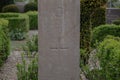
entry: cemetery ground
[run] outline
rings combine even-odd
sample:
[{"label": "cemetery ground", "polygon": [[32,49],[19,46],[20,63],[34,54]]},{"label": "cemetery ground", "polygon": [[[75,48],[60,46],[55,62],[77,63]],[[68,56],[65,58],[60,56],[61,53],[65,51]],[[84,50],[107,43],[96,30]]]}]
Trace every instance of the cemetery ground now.
[{"label": "cemetery ground", "polygon": [[[23,53],[22,46],[25,45],[26,41],[26,38],[25,40],[19,41],[11,41],[11,52],[8,58],[5,62],[4,64],[0,69],[0,80],[18,80],[17,77],[17,66],[16,68],[17,63],[21,63],[21,59],[22,61],[21,56],[22,51]],[[28,34],[30,39],[34,36],[32,35],[37,35],[38,33],[38,31],[36,30],[30,30]]]}]

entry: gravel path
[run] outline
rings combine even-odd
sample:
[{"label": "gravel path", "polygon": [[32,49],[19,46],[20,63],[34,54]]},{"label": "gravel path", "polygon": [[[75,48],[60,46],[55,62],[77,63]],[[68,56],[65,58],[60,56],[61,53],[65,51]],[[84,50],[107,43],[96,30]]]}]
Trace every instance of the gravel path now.
[{"label": "gravel path", "polygon": [[[17,71],[16,64],[21,62],[21,53],[22,53],[21,49],[19,49],[23,43],[24,45],[25,43],[25,41],[12,41],[11,44],[12,42],[11,47],[11,53],[8,58],[4,64],[0,69],[0,80],[17,80]],[[30,39],[33,35],[38,34],[37,30],[32,30],[34,31],[30,31],[28,35],[29,35]]]},{"label": "gravel path", "polygon": [[21,54],[20,53],[22,52],[18,51],[13,51],[13,53],[12,51],[10,55],[4,64],[0,69],[0,80],[17,80],[17,73],[16,75],[17,71],[16,64],[19,62],[21,62]]}]

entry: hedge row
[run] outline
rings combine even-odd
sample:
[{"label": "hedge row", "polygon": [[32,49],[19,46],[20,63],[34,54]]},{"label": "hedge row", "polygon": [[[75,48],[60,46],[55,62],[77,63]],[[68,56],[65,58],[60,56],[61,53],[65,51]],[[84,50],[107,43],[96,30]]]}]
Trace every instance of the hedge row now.
[{"label": "hedge row", "polygon": [[99,7],[99,9],[98,7],[92,15],[91,20],[92,29],[96,27],[106,23],[106,17],[105,19],[106,15],[106,9],[101,7]]},{"label": "hedge row", "polygon": [[101,25],[93,29],[92,34],[92,42],[91,40],[92,47],[97,46],[93,44],[96,44],[97,41],[98,43],[102,41],[103,41],[103,40],[107,35],[111,35],[120,37],[120,26],[116,25],[112,25],[114,24],[110,25],[106,24],[107,25]]},{"label": "hedge row", "polygon": [[36,11],[30,11],[26,13],[29,17],[30,30],[33,30],[38,29],[38,12]]},{"label": "hedge row", "polygon": [[[97,26],[105,23],[105,8],[103,9],[104,4],[105,6],[106,0],[80,0],[81,3],[80,8],[81,6],[81,10],[80,13],[81,11],[80,17],[81,15],[80,21],[80,25],[81,23],[80,28],[80,49],[83,49],[84,50],[86,54],[81,54],[80,58],[83,59],[83,62],[81,62],[81,65],[86,65],[88,63],[89,55],[89,54],[91,50],[91,32],[92,28],[96,27]],[[99,14],[101,15],[98,15]],[[99,21],[100,20],[102,21]]]},{"label": "hedge row", "polygon": [[9,32],[8,27],[8,21],[3,19],[0,19],[0,65],[1,67],[3,63],[7,58],[10,53],[10,39],[8,33]]},{"label": "hedge row", "polygon": [[11,39],[14,40],[21,40],[26,38],[26,35],[29,30],[29,17],[28,16],[24,14],[14,13],[0,13],[0,18],[4,18],[8,20],[9,22],[9,26],[8,24],[9,28],[9,34]]},{"label": "hedge row", "polygon": [[81,17],[81,21],[80,36],[81,38],[80,43],[80,47],[81,49],[85,49],[89,52],[90,51],[90,47],[91,43],[90,45],[91,39],[91,29],[98,26],[102,24],[105,24],[105,8],[102,7],[106,4],[106,0],[80,0],[81,4],[80,8],[81,6],[81,15],[80,13]]}]

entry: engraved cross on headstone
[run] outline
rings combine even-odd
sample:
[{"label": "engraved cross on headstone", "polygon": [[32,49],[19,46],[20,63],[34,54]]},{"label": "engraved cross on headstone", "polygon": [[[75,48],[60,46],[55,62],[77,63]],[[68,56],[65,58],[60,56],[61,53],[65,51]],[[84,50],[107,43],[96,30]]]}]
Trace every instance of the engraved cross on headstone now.
[{"label": "engraved cross on headstone", "polygon": [[80,26],[80,0],[39,0],[39,22],[39,55],[40,53],[39,58],[39,80],[79,80],[79,44],[80,30],[79,32]]},{"label": "engraved cross on headstone", "polygon": [[[58,23],[58,25],[60,25],[60,27],[59,27],[59,31],[58,31],[59,36],[57,40],[57,45],[54,46],[49,49],[55,50],[56,51],[60,52],[60,51],[67,50],[69,48],[65,45],[66,42],[65,42],[64,36],[65,36],[65,24],[64,24],[64,18],[65,18],[65,15],[64,15],[64,0],[61,0],[58,6],[56,16],[60,19],[61,22]],[[59,23],[61,23],[59,24]],[[60,24],[61,24],[61,25]]]}]

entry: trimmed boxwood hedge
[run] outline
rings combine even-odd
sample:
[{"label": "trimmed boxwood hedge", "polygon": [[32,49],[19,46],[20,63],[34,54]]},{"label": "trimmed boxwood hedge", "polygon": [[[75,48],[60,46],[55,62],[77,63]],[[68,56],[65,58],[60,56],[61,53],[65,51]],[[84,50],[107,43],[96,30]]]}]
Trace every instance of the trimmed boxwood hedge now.
[{"label": "trimmed boxwood hedge", "polygon": [[4,18],[8,20],[9,20],[9,26],[8,24],[9,28],[9,33],[11,40],[22,40],[26,38],[26,35],[29,30],[29,17],[28,16],[24,14],[14,13],[1,13],[0,16],[0,18]]},{"label": "trimmed boxwood hedge", "polygon": [[4,62],[7,58],[10,53],[10,39],[8,33],[9,29],[8,31],[8,20],[0,19],[0,68]]},{"label": "trimmed boxwood hedge", "polygon": [[112,24],[111,25],[107,24],[105,25],[101,25],[93,29],[92,34],[92,43],[91,41],[92,47],[96,46],[93,44],[96,44],[97,41],[98,43],[102,41],[103,41],[103,40],[107,35],[111,35],[120,37],[120,26]]},{"label": "trimmed boxwood hedge", "polygon": [[26,13],[29,17],[29,20],[30,30],[34,30],[38,29],[38,12],[36,11],[30,11]]}]

